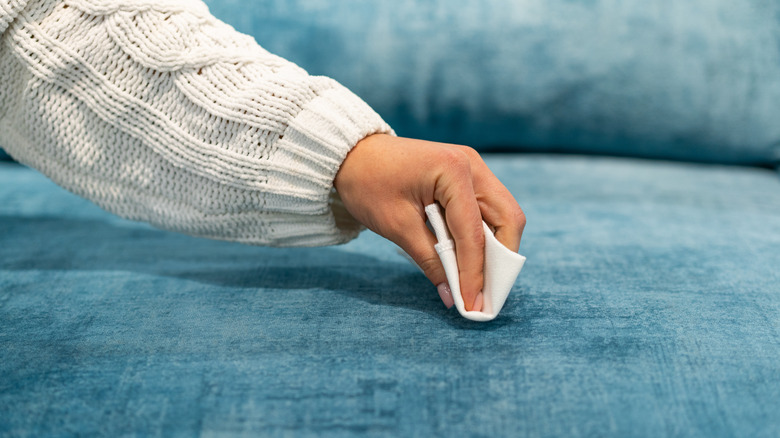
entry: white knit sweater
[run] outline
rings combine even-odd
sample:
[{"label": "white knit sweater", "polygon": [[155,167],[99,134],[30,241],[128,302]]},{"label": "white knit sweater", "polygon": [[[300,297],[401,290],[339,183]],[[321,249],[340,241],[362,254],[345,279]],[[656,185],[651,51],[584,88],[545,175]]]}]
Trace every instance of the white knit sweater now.
[{"label": "white knit sweater", "polygon": [[0,144],[16,159],[43,172],[55,182],[118,215],[168,229],[204,237],[262,245],[301,246],[336,244],[351,239],[362,229],[341,205],[333,189],[334,176],[350,148],[368,134],[393,131],[368,105],[332,79],[310,76],[297,66],[265,51],[252,39],[213,17],[201,0],[0,0]]}]

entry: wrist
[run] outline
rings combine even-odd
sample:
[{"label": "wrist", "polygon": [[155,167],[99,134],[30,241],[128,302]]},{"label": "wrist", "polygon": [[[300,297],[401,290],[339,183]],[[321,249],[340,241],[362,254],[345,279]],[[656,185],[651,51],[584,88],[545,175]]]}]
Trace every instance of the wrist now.
[{"label": "wrist", "polygon": [[359,184],[362,177],[369,170],[367,165],[372,162],[376,162],[374,155],[374,151],[386,144],[388,140],[394,137],[387,134],[379,133],[367,136],[360,140],[349,152],[342,163],[337,172],[334,181],[334,186],[337,192],[341,193],[350,186],[355,183]]}]

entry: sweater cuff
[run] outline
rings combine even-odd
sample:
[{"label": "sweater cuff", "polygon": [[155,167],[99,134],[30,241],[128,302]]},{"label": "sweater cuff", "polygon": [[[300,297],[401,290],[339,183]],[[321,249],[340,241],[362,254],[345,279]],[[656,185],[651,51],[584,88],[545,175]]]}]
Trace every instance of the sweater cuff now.
[{"label": "sweater cuff", "polygon": [[369,135],[381,133],[396,135],[390,126],[366,103],[346,88],[330,78],[316,76],[316,81],[321,83],[322,89],[316,97],[303,106],[302,110],[290,122],[274,148],[274,160],[287,170],[283,173],[272,174],[270,182],[272,186],[282,187],[288,184],[299,188],[295,197],[305,200],[304,205],[295,205],[295,220],[280,224],[275,227],[274,238],[281,245],[327,245],[344,243],[356,237],[363,228],[347,211],[334,188],[333,182],[342,163],[351,149],[361,140]]}]

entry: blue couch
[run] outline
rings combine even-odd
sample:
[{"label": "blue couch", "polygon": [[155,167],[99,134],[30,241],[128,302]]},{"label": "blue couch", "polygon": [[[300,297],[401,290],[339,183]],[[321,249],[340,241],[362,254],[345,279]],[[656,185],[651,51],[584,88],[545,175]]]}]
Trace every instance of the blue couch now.
[{"label": "blue couch", "polygon": [[402,135],[471,144],[485,151],[486,162],[519,200],[529,219],[520,252],[529,258],[499,318],[489,323],[473,323],[444,308],[431,284],[384,240],[369,232],[339,248],[273,249],[198,239],[122,220],[61,189],[36,172],[10,162],[0,163],[0,436],[98,435],[395,436],[636,436],[771,437],[780,435],[780,262],[780,61],[780,7],[757,1],[693,0],[683,4],[662,0],[642,4],[553,0],[545,2],[497,0],[479,8],[469,2],[271,0],[252,5],[234,0],[210,0],[212,13],[313,73],[333,76],[368,100]]}]

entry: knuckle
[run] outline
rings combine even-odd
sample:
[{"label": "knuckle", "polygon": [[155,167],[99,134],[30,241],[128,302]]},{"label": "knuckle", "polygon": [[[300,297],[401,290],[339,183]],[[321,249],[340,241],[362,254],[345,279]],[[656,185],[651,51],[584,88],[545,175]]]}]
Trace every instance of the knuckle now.
[{"label": "knuckle", "polygon": [[456,149],[446,149],[441,152],[440,160],[447,170],[451,172],[459,173],[470,172],[470,164],[468,156],[464,151]]},{"label": "knuckle", "polygon": [[522,231],[525,227],[527,222],[526,216],[522,209],[518,206],[513,208],[511,212],[511,222],[514,228]]},{"label": "knuckle", "polygon": [[[468,240],[475,248],[479,249],[483,249],[485,245],[485,238],[483,229],[480,227],[474,227],[474,229],[470,231],[468,236],[465,236]],[[482,254],[480,251],[478,254]]]},{"label": "knuckle", "polygon": [[474,235],[474,241],[480,248],[484,248],[485,244],[485,236],[484,234],[485,232],[481,226],[480,226],[473,231]]},{"label": "knuckle", "polygon": [[461,146],[460,149],[469,159],[476,160],[480,160],[482,159],[480,154],[473,148],[468,146]]},{"label": "knuckle", "polygon": [[418,265],[420,268],[431,280],[436,281],[435,277],[439,275],[440,262],[438,258],[434,256],[426,257],[417,260]]}]

